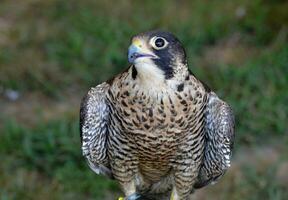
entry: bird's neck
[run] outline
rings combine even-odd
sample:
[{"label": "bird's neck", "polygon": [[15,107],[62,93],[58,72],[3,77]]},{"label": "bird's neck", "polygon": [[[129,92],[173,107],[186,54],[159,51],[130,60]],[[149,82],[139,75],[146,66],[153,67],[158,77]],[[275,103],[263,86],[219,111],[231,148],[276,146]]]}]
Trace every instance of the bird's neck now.
[{"label": "bird's neck", "polygon": [[152,89],[156,87],[164,87],[165,83],[165,76],[163,71],[153,64],[149,63],[137,63],[139,64],[135,64],[135,69],[137,72],[136,81],[142,86],[148,89]]},{"label": "bird's neck", "polygon": [[185,66],[180,70],[176,72],[172,78],[168,79],[165,78],[165,73],[159,68],[155,65],[150,63],[143,63],[139,64],[135,64],[134,69],[131,70],[136,70],[136,73],[135,80],[143,89],[155,91],[161,91],[165,90],[174,89],[180,84],[184,82],[186,77],[189,75],[188,68]]}]

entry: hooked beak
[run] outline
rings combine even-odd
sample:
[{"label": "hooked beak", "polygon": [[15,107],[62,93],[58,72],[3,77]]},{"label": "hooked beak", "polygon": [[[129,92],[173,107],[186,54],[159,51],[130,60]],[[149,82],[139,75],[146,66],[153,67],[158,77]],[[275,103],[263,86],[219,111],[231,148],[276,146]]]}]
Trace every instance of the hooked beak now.
[{"label": "hooked beak", "polygon": [[144,51],[143,47],[142,49],[141,41],[138,39],[133,39],[132,43],[129,48],[128,51],[128,60],[129,62],[134,64],[136,59],[139,58],[149,57],[152,58],[156,58],[156,57],[153,53]]}]

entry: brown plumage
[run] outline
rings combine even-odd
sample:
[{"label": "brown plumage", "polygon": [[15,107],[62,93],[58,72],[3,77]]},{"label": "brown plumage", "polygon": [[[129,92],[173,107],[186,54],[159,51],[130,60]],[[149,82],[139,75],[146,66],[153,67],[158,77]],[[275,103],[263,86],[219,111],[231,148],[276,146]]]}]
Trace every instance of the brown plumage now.
[{"label": "brown plumage", "polygon": [[104,174],[110,177],[114,177],[120,184],[128,200],[139,199],[149,196],[155,197],[160,193],[170,194],[173,200],[186,200],[193,189],[202,187],[217,179],[224,174],[230,163],[231,152],[234,139],[234,121],[232,112],[228,105],[217,97],[209,88],[205,86],[188,70],[185,52],[180,42],[171,34],[166,32],[152,31],[135,36],[129,49],[128,57],[133,66],[109,81],[103,83],[90,90],[82,102],[80,116],[80,122],[83,154],[87,159],[90,167],[97,173]]}]

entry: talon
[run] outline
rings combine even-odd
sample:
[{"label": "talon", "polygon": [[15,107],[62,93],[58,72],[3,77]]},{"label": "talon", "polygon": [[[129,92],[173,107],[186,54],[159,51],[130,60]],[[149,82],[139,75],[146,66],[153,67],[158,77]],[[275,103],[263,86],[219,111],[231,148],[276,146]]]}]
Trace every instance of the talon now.
[{"label": "talon", "polygon": [[124,197],[119,197],[118,200],[124,200]]},{"label": "talon", "polygon": [[124,199],[127,200],[144,200],[141,195],[135,193],[131,195],[130,195],[126,198]]}]

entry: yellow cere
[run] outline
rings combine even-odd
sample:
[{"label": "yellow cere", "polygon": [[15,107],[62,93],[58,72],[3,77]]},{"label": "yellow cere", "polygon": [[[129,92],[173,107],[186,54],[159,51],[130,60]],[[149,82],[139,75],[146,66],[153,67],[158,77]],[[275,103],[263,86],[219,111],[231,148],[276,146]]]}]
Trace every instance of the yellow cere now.
[{"label": "yellow cere", "polygon": [[137,47],[141,47],[142,45],[142,43],[140,39],[136,38],[135,37],[132,41],[132,44],[136,46]]},{"label": "yellow cere", "polygon": [[123,197],[119,197],[118,200],[124,200],[124,198]]}]

